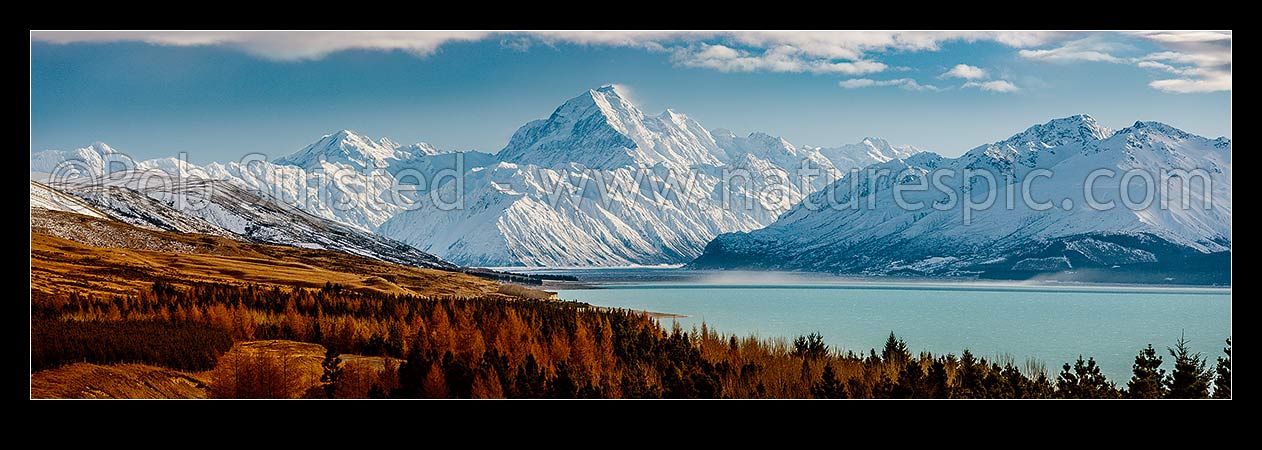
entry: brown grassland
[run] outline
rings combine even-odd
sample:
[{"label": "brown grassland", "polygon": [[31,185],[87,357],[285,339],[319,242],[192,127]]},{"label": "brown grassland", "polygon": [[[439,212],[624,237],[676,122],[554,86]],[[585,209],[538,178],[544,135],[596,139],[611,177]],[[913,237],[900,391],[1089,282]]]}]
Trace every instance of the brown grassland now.
[{"label": "brown grassland", "polygon": [[160,279],[176,283],[195,281],[319,288],[327,283],[339,284],[351,289],[391,294],[407,294],[423,296],[497,296],[501,286],[497,282],[459,273],[399,265],[332,251],[241,242],[214,236],[185,234],[148,230],[122,223],[62,212],[32,209],[31,285],[32,295],[63,295],[70,292],[116,295],[130,295]]}]

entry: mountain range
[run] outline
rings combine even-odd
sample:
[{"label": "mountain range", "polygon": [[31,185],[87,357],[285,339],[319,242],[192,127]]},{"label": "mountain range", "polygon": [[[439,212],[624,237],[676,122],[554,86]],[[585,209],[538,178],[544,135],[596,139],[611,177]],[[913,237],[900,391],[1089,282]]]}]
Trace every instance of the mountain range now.
[{"label": "mountain range", "polygon": [[[32,154],[32,177],[45,178],[54,171],[65,177],[98,178],[121,169],[220,181],[314,216],[404,242],[457,264],[489,266],[599,266],[685,263],[695,258],[712,238],[726,232],[755,230],[771,223],[778,215],[843,171],[912,154],[919,149],[893,146],[872,137],[860,143],[832,148],[800,147],[761,132],[742,137],[725,130],[711,132],[683,114],[669,110],[657,116],[645,115],[612,85],[585,92],[561,105],[550,117],[525,124],[497,155],[475,152],[442,152],[425,143],[402,145],[386,139],[374,139],[344,130],[325,136],[297,152],[272,161],[254,160],[197,166],[171,157],[135,162],[102,143],[70,151],[49,150]],[[803,183],[795,174],[801,160],[808,160],[821,175]],[[455,183],[443,173],[460,173],[463,182]],[[433,199],[462,200],[455,207]],[[409,193],[391,188],[410,185]],[[132,186],[149,194],[152,188]]]},{"label": "mountain range", "polygon": [[[742,136],[724,129],[709,129],[674,109],[655,115],[645,114],[614,86],[602,86],[565,101],[547,117],[524,124],[497,154],[441,151],[425,143],[405,145],[344,130],[324,136],[299,151],[271,161],[255,159],[198,166],[171,157],[136,162],[103,143],[69,151],[51,150],[31,154],[32,180],[60,179],[52,194],[32,183],[32,205],[63,194],[73,196],[80,206],[139,226],[235,236],[243,239],[336,249],[382,258],[474,266],[608,266],[687,263],[694,268],[754,268],[872,274],[969,275],[1022,278],[1050,272],[1139,269],[1159,275],[1196,258],[1211,258],[1203,267],[1229,266],[1231,202],[1230,139],[1205,139],[1157,122],[1139,122],[1121,130],[1109,130],[1085,115],[1056,119],[952,158],[874,138],[835,147],[804,146],[759,131]],[[1062,200],[1084,205],[1083,180],[1101,167],[1118,171],[1207,170],[1211,192],[1192,192],[1192,199],[1213,198],[1211,208],[1117,208],[1105,211],[1060,207]],[[973,211],[960,201],[943,208],[903,208],[894,201],[895,192],[929,181],[934,172],[986,171],[1001,177],[995,186],[948,178],[950,189],[904,192],[910,200],[947,206],[951,198],[995,196],[996,204],[1006,205],[1028,186],[1034,197],[1055,202],[1053,209],[1036,209],[1025,203]],[[178,201],[177,185],[214,191],[201,205]],[[840,199],[875,205],[869,208],[813,207]],[[1097,194],[1102,199],[1119,200],[1117,184]],[[881,169],[898,176],[870,177],[868,172]],[[1052,177],[1027,177],[1041,170],[1053,171]]]},{"label": "mountain range", "polygon": [[[1100,126],[1091,116],[1079,115],[1039,124],[1000,142],[979,146],[954,159],[926,153],[872,165],[895,176],[873,177],[874,170],[852,174],[815,193],[767,227],[755,231],[724,234],[712,241],[691,268],[747,268],[871,274],[946,275],[975,275],[998,278],[1031,278],[1050,273],[1077,273],[1076,280],[1117,281],[1139,277],[1155,282],[1229,283],[1231,235],[1231,141],[1225,138],[1207,139],[1155,122],[1141,122],[1117,131]],[[953,175],[944,190],[910,188],[928,185],[931,173]],[[995,184],[962,180],[966,170],[995,174]],[[1160,190],[1160,173],[1183,170],[1189,177],[1169,179],[1170,191]],[[993,194],[993,206],[965,213],[965,196],[980,203]],[[904,195],[903,206],[893,198],[900,189]],[[1144,174],[1151,175],[1153,184],[1144,184]],[[859,205],[850,207],[830,207],[839,203]],[[1187,186],[1188,204],[1180,197]],[[1041,169],[1046,176],[1029,177]],[[1033,203],[1021,197],[1028,191]],[[1102,207],[1088,207],[1090,200]],[[1189,176],[1198,169],[1201,177]],[[1087,199],[1088,182],[1093,190]]]}]

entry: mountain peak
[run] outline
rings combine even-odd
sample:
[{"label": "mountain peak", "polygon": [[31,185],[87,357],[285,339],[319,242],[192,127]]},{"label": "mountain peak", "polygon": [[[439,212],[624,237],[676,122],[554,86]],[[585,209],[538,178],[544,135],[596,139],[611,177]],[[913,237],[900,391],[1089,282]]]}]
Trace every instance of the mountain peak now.
[{"label": "mountain peak", "polygon": [[1014,147],[1031,148],[1062,146],[1073,143],[1089,146],[1114,134],[1114,131],[1099,124],[1092,116],[1085,114],[1078,114],[1066,117],[1054,119],[1042,124],[1035,125],[994,145],[1001,146],[1009,145]]},{"label": "mountain peak", "polygon": [[885,140],[881,138],[873,137],[864,137],[861,141],[861,143],[874,146],[880,148],[889,148],[890,144]]},{"label": "mountain peak", "polygon": [[719,151],[709,133],[701,125],[679,113],[669,110],[658,116],[647,116],[627,98],[621,88],[611,84],[588,90],[562,104],[547,119],[533,121],[520,128],[498,155],[501,161],[550,167],[560,164],[575,163],[594,168],[609,168],[627,166],[651,166],[661,163],[670,163],[685,166],[696,164],[720,164]]},{"label": "mountain peak", "polygon": [[606,84],[592,90],[592,92],[598,92],[604,94],[614,95],[619,97],[623,96],[616,84]]},{"label": "mountain peak", "polygon": [[1146,131],[1155,132],[1172,136],[1173,137],[1184,137],[1189,135],[1184,131],[1164,123],[1156,121],[1136,121],[1132,126],[1127,129],[1133,131]]},{"label": "mountain peak", "polygon": [[323,162],[337,163],[351,166],[358,169],[385,168],[390,160],[399,159],[396,155],[397,144],[387,139],[375,141],[345,128],[336,132],[322,136],[319,140],[292,154],[275,160],[277,164],[298,166],[310,169],[318,166]]},{"label": "mountain peak", "polygon": [[1078,114],[1049,121],[1044,125],[1050,128],[1075,129],[1079,131],[1086,137],[1088,136],[1097,140],[1106,138],[1111,135],[1113,131],[1099,124],[1094,117],[1087,114]]},{"label": "mountain peak", "polygon": [[102,155],[106,155],[116,153],[114,149],[107,144],[101,141],[94,141],[88,148]]}]

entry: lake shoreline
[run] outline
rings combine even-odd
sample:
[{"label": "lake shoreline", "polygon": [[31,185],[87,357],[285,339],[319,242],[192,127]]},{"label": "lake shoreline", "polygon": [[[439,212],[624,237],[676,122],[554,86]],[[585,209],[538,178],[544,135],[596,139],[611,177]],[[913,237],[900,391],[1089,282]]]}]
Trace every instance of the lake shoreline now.
[{"label": "lake shoreline", "polygon": [[583,302],[597,308],[613,308],[647,312],[667,326],[676,321],[686,330],[707,324],[711,329],[742,337],[788,339],[820,331],[829,345],[841,351],[866,352],[883,344],[890,331],[907,340],[913,351],[960,355],[964,349],[989,358],[1008,354],[1037,361],[1052,371],[1079,356],[1094,357],[1111,380],[1128,378],[1136,352],[1150,343],[1157,348],[1171,347],[1184,331],[1199,352],[1214,353],[1231,334],[1231,287],[1045,282],[1005,282],[931,278],[910,279],[902,277],[805,277],[763,273],[722,273],[717,277],[697,277],[695,272],[648,269],[579,270],[577,282],[550,283],[544,287],[564,299]]}]

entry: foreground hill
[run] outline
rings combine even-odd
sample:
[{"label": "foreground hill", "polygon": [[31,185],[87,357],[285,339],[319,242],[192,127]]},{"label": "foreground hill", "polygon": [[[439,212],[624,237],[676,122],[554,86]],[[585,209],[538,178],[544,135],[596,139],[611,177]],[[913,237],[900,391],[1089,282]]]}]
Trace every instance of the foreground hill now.
[{"label": "foreground hill", "polygon": [[31,237],[32,293],[46,294],[76,292],[130,294],[153,283],[157,279],[241,283],[245,282],[286,286],[320,287],[330,282],[358,289],[384,293],[469,296],[498,295],[498,282],[455,272],[389,263],[366,257],[326,250],[243,242],[217,236],[159,231],[73,213],[31,208]]}]

